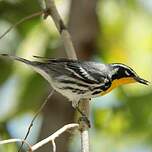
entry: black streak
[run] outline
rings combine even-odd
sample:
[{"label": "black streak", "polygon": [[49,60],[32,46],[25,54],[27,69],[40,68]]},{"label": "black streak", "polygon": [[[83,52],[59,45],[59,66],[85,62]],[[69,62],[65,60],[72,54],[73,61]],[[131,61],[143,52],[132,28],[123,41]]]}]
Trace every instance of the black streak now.
[{"label": "black streak", "polygon": [[76,84],[77,86],[81,86],[87,88],[88,88],[88,85],[83,84],[75,81],[67,80],[60,80],[60,82],[68,84]]},{"label": "black streak", "polygon": [[99,94],[102,92],[100,91],[96,91],[92,93],[92,95]]}]

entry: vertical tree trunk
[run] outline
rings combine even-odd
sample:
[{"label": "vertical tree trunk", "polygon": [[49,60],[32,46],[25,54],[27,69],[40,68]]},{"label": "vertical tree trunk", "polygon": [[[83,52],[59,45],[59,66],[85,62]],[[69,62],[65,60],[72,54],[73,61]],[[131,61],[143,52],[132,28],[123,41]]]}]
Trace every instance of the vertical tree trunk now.
[{"label": "vertical tree trunk", "polygon": [[[82,59],[90,59],[93,54],[94,54],[96,49],[95,47],[96,39],[98,32],[98,25],[96,13],[96,6],[97,0],[72,0],[71,4],[71,8],[69,16],[69,30],[72,36],[72,39],[77,52],[78,57]],[[53,95],[53,96],[45,108],[43,113],[43,117],[44,117],[40,135],[39,139],[42,139],[52,133],[59,128],[65,124],[70,123],[74,121],[74,111],[71,105],[71,103],[67,102],[65,98],[57,93]],[[57,145],[57,152],[67,152],[68,150],[68,146],[69,134],[65,134],[56,141]],[[50,150],[51,144],[50,144],[38,150],[38,152],[50,152]]]},{"label": "vertical tree trunk", "polygon": [[96,8],[97,0],[72,0],[71,6],[71,10],[69,16],[69,30],[72,37],[73,42],[77,52],[78,57],[82,59],[87,60],[91,58],[96,52],[96,43],[97,35],[99,32],[99,26],[96,13]]}]

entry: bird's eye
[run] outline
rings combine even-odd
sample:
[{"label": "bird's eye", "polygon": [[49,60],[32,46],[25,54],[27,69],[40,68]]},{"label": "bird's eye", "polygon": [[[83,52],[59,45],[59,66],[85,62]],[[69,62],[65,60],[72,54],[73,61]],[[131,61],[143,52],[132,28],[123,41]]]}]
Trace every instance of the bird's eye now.
[{"label": "bird's eye", "polygon": [[137,75],[135,71],[131,70],[126,70],[124,71],[126,76],[131,77],[136,77]]},{"label": "bird's eye", "polygon": [[130,74],[126,69],[125,72],[126,76],[130,76]]}]

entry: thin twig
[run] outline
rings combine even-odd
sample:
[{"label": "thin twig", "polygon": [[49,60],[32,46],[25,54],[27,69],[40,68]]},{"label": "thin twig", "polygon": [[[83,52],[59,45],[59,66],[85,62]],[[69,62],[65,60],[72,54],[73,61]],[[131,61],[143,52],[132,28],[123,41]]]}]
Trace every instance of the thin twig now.
[{"label": "thin twig", "polygon": [[48,137],[44,139],[32,146],[25,140],[21,139],[12,139],[4,140],[0,141],[0,145],[12,143],[17,142],[22,142],[26,144],[27,145],[29,149],[28,148],[28,152],[32,152],[38,149],[44,145],[50,142],[52,142],[53,148],[53,152],[56,152],[56,148],[55,139],[65,132],[72,129],[77,129],[79,128],[79,124],[74,123],[72,124],[68,124],[64,126]]},{"label": "thin twig", "polygon": [[12,143],[18,142],[22,142],[26,144],[28,147],[30,152],[31,150],[32,152],[31,146],[26,140],[18,139],[7,139],[9,140],[4,140],[0,141],[0,145]]},{"label": "thin twig", "polygon": [[[52,90],[47,97],[38,110],[32,120],[28,128],[28,130],[25,136],[23,141],[24,141],[26,140],[29,134],[35,120],[45,106],[54,92],[54,90]],[[22,143],[18,151],[19,152],[20,152],[23,146],[24,142],[22,142]]]},{"label": "thin twig", "polygon": [[56,152],[56,147],[55,140],[52,140],[53,152]]},{"label": "thin twig", "polygon": [[8,28],[0,37],[1,40],[4,36],[5,36],[13,29],[25,21],[33,18],[37,16],[39,16],[43,14],[44,12],[43,11],[39,11],[39,12],[34,13],[30,15],[23,18]]},{"label": "thin twig", "polygon": [[[68,124],[64,126],[48,137],[37,143],[31,147],[31,150],[34,151],[46,144],[52,141],[52,144],[54,140],[66,131],[70,129],[78,128],[79,126],[79,124],[74,123],[72,124]],[[54,149],[56,150],[55,147]]]}]

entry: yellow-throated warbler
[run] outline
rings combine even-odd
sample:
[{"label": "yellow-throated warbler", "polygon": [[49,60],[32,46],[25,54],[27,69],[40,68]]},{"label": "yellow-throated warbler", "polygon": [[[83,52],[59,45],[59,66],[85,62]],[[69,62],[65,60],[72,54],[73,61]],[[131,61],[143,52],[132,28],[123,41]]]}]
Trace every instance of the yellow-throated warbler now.
[{"label": "yellow-throated warbler", "polygon": [[80,99],[87,98],[91,98],[103,95],[107,93],[118,86],[125,84],[137,82],[147,85],[149,84],[149,82],[139,77],[133,69],[124,64],[118,63],[107,64],[103,64],[95,62],[87,61],[82,61],[67,59],[46,59],[45,57],[45,60],[40,62],[38,61],[30,61],[16,56],[5,54],[1,54],[1,56],[5,56],[11,58],[11,59],[20,61],[26,64],[31,66],[34,70],[43,76],[51,85],[56,91],[60,93],[64,96],[68,98],[72,103],[73,107],[77,108],[76,107]]}]

